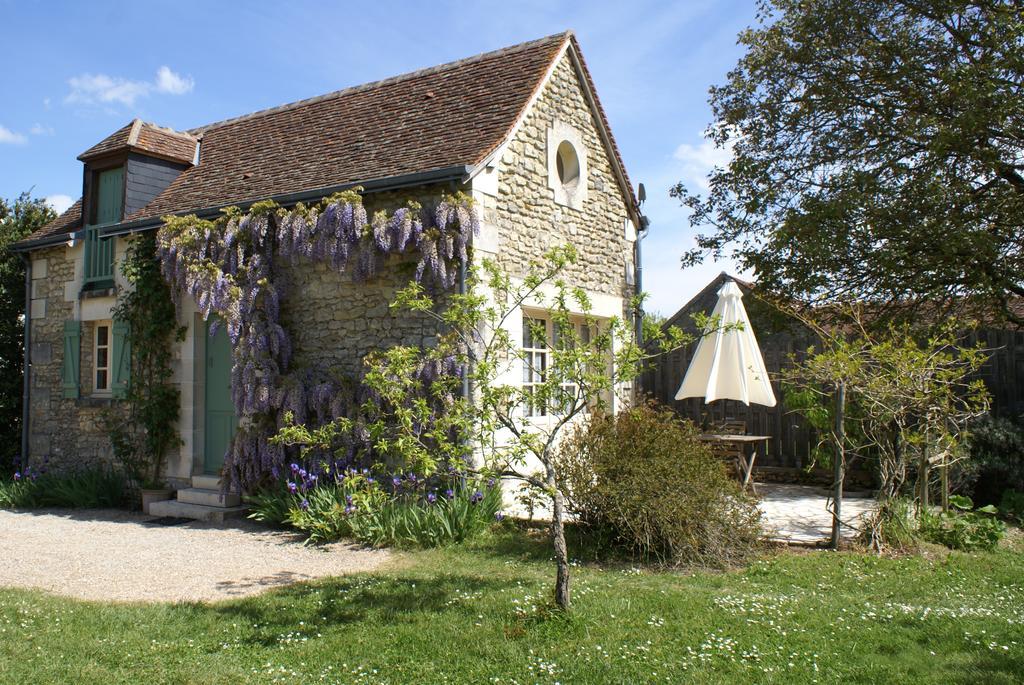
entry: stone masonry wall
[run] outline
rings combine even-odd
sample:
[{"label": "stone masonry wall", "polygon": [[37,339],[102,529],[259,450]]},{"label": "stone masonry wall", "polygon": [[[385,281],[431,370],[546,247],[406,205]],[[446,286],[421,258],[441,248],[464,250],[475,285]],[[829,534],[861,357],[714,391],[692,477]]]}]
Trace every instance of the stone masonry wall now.
[{"label": "stone masonry wall", "polygon": [[91,368],[93,327],[89,322],[83,322],[80,363],[81,394],[78,399],[64,398],[62,377],[64,321],[75,318],[75,302],[66,297],[67,285],[75,281],[75,252],[63,245],[33,253],[31,367],[29,458],[37,465],[45,458],[56,468],[73,468],[110,460],[111,453],[109,441],[101,426],[101,414],[110,399],[90,397],[92,386]]},{"label": "stone masonry wall", "polygon": [[[397,345],[430,345],[437,333],[434,323],[425,316],[389,309],[396,293],[413,279],[418,255],[412,254],[406,257],[390,257],[382,261],[376,276],[366,282],[353,282],[349,269],[340,274],[326,264],[300,260],[299,264],[289,270],[289,282],[284,296],[282,317],[293,341],[296,363],[331,366],[354,378],[359,375],[363,359],[370,351]],[[364,199],[368,217],[381,208],[391,212],[412,199],[428,207],[439,201],[442,193],[451,189],[434,186],[367,195]]]},{"label": "stone masonry wall", "polygon": [[[579,262],[567,272],[567,282],[594,292],[629,298],[634,292],[626,281],[626,265],[632,263],[632,243],[626,239],[625,226],[628,213],[594,117],[586,100],[570,56],[564,55],[548,83],[500,160],[497,197],[485,202],[485,220],[499,229],[498,262],[513,274],[522,276],[531,259],[538,259],[547,248],[572,242],[579,252]],[[580,210],[556,202],[548,181],[548,130],[557,123],[570,126],[580,135],[584,149],[578,153],[586,156],[587,196]]]}]

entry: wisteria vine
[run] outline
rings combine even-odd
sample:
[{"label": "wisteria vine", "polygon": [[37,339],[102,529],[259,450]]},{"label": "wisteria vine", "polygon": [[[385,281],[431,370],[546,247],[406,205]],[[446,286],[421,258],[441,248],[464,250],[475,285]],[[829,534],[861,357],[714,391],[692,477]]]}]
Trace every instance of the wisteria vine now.
[{"label": "wisteria vine", "polygon": [[[281,322],[281,306],[287,287],[287,268],[306,260],[325,263],[338,272],[349,271],[355,282],[365,282],[380,271],[387,256],[419,253],[414,276],[417,282],[434,289],[451,289],[457,280],[459,263],[466,263],[470,237],[479,231],[479,220],[471,199],[463,194],[445,195],[430,209],[411,201],[391,213],[381,210],[368,217],[358,188],[330,196],[312,207],[300,204],[289,210],[269,201],[253,204],[247,212],[229,207],[214,221],[193,216],[167,217],[158,234],[158,254],[163,272],[177,298],[192,297],[205,320],[216,314],[211,330],[223,320],[232,345],[232,397],[240,426],[224,459],[225,482],[232,489],[252,489],[281,471],[287,459],[287,448],[269,441],[284,425],[287,412],[299,423],[323,424],[338,417],[351,415],[358,402],[357,382],[318,368],[292,369],[293,349],[290,335]],[[355,446],[341,459],[354,459]],[[426,375],[437,369],[423,369]]]}]

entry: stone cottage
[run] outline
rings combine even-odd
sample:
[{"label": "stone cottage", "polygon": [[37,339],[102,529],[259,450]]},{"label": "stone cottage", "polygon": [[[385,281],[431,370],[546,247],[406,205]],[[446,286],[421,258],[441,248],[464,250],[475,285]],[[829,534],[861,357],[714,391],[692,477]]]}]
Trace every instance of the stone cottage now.
[{"label": "stone cottage", "polygon": [[[156,230],[166,215],[216,216],[221,209],[270,199],[285,207],[317,201],[343,189],[360,186],[367,209],[391,208],[413,198],[425,203],[457,190],[472,197],[482,219],[480,231],[473,239],[473,255],[492,256],[515,277],[551,246],[573,242],[580,255],[568,276],[589,294],[596,317],[633,317],[636,230],[641,219],[630,183],[575,37],[568,32],[478,56],[179,132],[136,119],[80,155],[84,193],[67,212],[17,245],[30,259],[28,413],[23,446],[30,459],[82,464],[108,458],[112,447],[99,419],[103,409],[117,401],[126,386],[123,333],[111,315],[123,280],[116,265],[124,254],[129,233]],[[420,343],[432,333],[416,322],[393,318],[386,305],[403,279],[398,270],[386,271],[360,284],[316,263],[296,269],[283,310],[292,331],[296,355],[354,368],[369,350],[399,343]],[[179,315],[187,334],[175,351],[175,380],[181,392],[180,446],[169,459],[166,477],[197,505],[210,504],[223,455],[237,425],[230,397],[230,346],[222,330],[211,337],[196,305],[185,301]],[[522,339],[522,318],[510,324],[513,339]],[[543,311],[523,315],[543,319]]]}]

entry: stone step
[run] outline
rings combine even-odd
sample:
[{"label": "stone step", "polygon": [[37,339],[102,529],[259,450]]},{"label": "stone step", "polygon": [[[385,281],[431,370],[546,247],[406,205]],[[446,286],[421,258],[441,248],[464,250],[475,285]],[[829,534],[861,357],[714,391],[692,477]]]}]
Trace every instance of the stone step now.
[{"label": "stone step", "polygon": [[175,500],[166,500],[152,503],[150,507],[150,516],[162,517],[187,518],[203,521],[222,522],[226,519],[242,517],[249,508],[242,506],[238,506],[227,508],[188,503]]},{"label": "stone step", "polygon": [[232,493],[227,493],[222,495],[219,489],[209,489],[195,487],[191,488],[183,489],[177,491],[177,499],[181,502],[215,507],[228,508],[240,505],[240,498],[238,494]]},{"label": "stone step", "polygon": [[191,480],[193,488],[198,488],[202,489],[215,490],[219,491],[220,487],[221,477],[216,475],[194,475]]}]

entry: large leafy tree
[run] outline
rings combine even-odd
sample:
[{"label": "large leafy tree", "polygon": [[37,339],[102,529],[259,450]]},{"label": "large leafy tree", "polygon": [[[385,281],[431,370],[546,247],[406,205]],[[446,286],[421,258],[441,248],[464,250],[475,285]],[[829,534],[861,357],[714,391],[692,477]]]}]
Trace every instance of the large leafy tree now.
[{"label": "large leafy tree", "polygon": [[783,294],[820,303],[848,299],[871,300],[893,312],[916,312],[923,303],[946,310],[972,305],[1022,325],[1024,311],[1013,303],[1024,294],[1024,4],[1018,0],[765,0],[759,8],[759,24],[738,36],[746,51],[723,85],[711,88],[710,100],[715,122],[708,134],[717,145],[733,148],[731,164],[709,173],[709,192],[699,196],[680,184],[671,191],[692,209],[691,224],[710,229],[698,238],[698,247],[682,258],[686,266],[710,254],[729,254],[756,273],[762,284]]},{"label": "large leafy tree", "polygon": [[42,199],[34,198],[25,192],[12,202],[0,198],[0,473],[7,473],[19,452],[22,412],[22,377],[24,356],[23,337],[24,330],[25,280],[24,264],[21,256],[10,251],[10,246],[57,216]]}]

